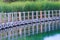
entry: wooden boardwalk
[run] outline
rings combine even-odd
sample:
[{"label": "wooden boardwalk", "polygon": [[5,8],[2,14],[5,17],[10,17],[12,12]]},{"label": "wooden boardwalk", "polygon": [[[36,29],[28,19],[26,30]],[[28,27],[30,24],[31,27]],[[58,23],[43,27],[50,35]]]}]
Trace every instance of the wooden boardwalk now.
[{"label": "wooden boardwalk", "polygon": [[38,22],[42,22],[51,21],[60,20],[60,10],[50,10],[46,11],[47,10],[43,11],[35,11],[23,12],[16,12],[4,13],[0,13],[0,29],[8,28],[17,26],[22,25],[34,23]]}]

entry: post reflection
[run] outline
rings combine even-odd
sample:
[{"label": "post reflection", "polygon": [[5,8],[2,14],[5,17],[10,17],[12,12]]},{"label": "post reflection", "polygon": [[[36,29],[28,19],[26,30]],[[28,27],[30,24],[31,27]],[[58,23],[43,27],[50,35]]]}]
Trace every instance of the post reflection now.
[{"label": "post reflection", "polygon": [[60,29],[60,21],[47,21],[49,22],[44,22],[32,24],[24,25],[20,26],[7,29],[3,30],[0,31],[0,40],[17,40],[19,38],[29,36],[41,33],[47,32],[51,31],[58,30]]}]

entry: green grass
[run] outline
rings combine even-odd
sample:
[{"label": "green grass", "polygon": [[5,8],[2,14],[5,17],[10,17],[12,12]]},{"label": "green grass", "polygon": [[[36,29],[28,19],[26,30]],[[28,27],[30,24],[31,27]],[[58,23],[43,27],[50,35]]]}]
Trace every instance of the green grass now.
[{"label": "green grass", "polygon": [[43,0],[31,1],[19,1],[13,2],[7,3],[9,2],[6,3],[1,0],[0,1],[0,12],[10,12],[23,11],[34,11],[47,10],[59,10],[60,8],[60,2],[50,2],[46,0],[41,1]]}]

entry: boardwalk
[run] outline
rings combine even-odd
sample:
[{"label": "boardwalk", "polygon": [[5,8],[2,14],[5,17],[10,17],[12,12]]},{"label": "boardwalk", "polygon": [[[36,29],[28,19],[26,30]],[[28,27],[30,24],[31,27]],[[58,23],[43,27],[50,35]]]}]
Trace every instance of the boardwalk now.
[{"label": "boardwalk", "polygon": [[49,21],[60,20],[60,10],[47,10],[49,11],[45,10],[47,11],[35,11],[23,12],[16,12],[4,13],[0,13],[0,29],[3,28],[9,27],[13,27],[15,24],[15,26],[18,25],[26,24],[38,22],[45,21]]}]

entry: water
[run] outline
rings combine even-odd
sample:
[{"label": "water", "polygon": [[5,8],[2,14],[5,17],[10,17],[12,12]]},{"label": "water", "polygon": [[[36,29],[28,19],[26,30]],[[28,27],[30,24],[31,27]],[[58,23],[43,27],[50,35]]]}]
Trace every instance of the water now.
[{"label": "water", "polygon": [[43,22],[31,24],[18,26],[16,27],[11,28],[3,30],[0,30],[0,40],[59,40],[60,38],[60,20],[56,21],[53,21]]}]

